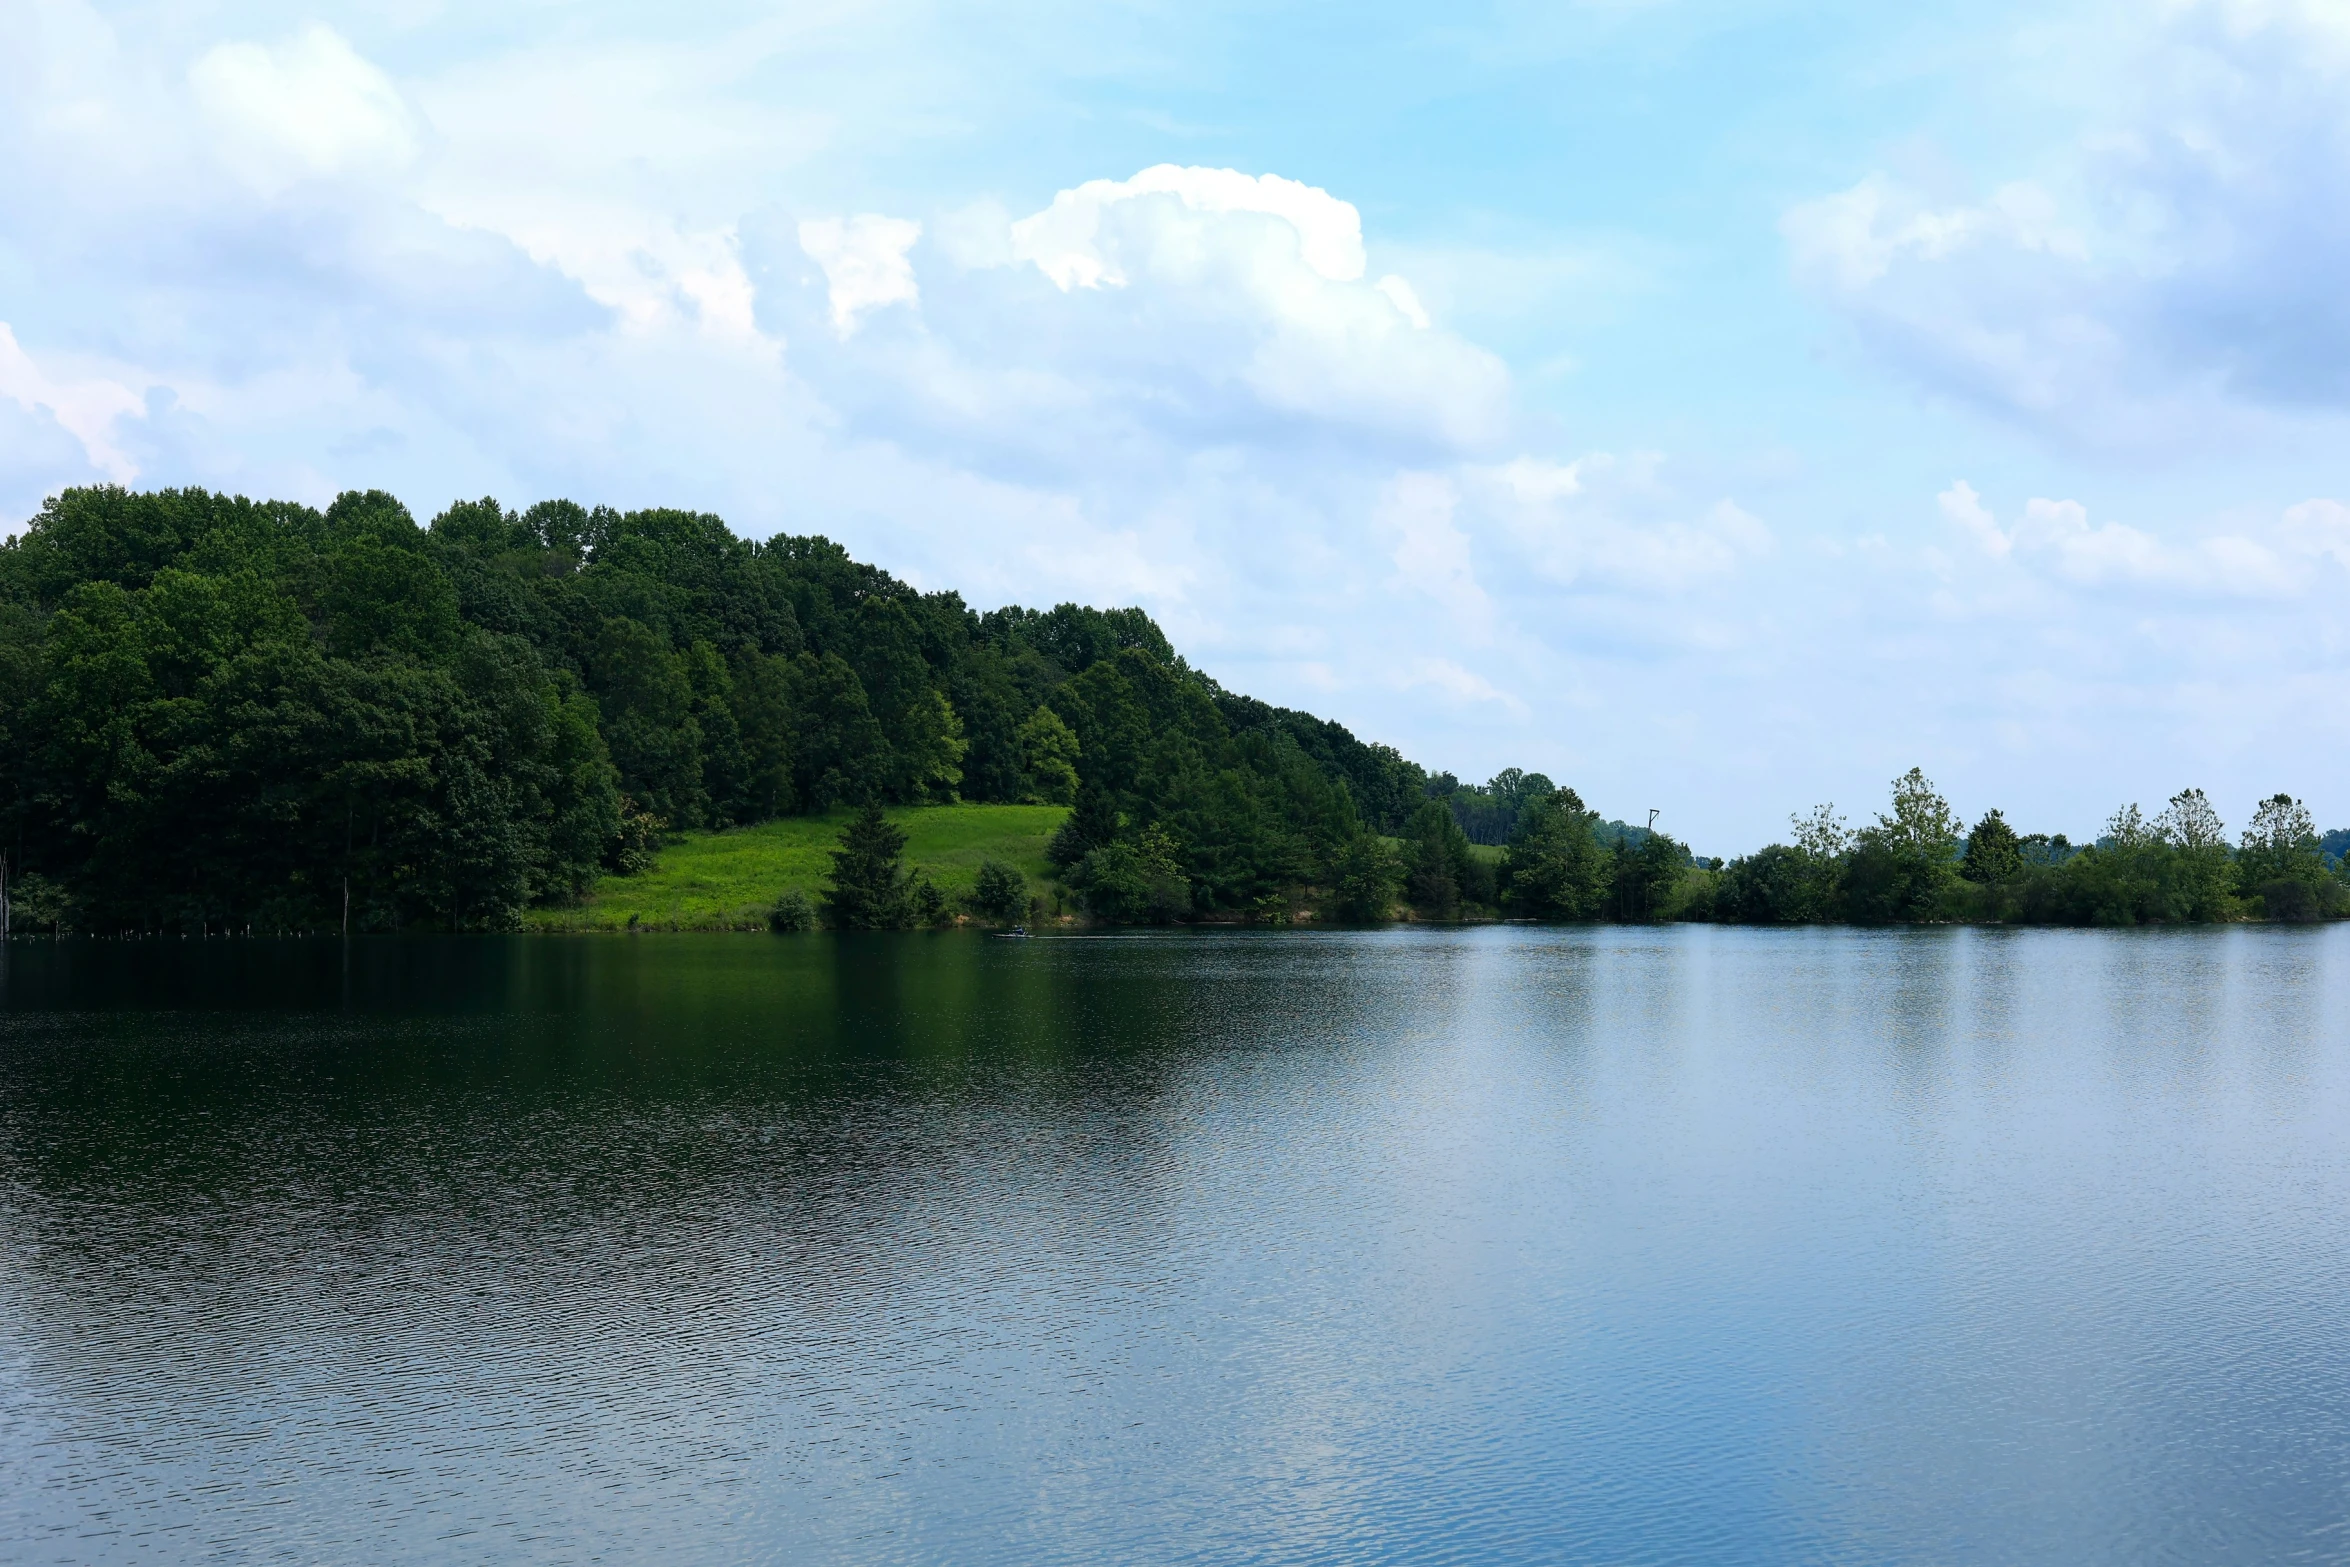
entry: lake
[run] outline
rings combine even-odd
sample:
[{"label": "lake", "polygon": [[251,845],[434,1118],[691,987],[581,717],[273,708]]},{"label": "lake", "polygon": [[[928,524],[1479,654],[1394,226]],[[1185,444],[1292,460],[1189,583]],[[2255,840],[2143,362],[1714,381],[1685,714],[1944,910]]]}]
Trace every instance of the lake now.
[{"label": "lake", "polygon": [[10,1562],[237,1561],[2092,1563],[2350,1561],[2350,928],[2101,932],[1491,928],[1118,934],[1012,943],[964,935],[15,943],[0,970],[0,1558]]}]

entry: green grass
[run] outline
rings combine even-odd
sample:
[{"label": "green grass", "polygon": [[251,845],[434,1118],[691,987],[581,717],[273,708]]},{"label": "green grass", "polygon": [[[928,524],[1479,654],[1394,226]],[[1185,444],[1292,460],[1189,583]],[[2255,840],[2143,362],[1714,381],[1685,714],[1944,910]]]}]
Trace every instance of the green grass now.
[{"label": "green grass", "polygon": [[[525,928],[546,931],[573,931],[766,929],[767,908],[789,887],[819,898],[831,870],[830,853],[851,813],[844,809],[826,816],[791,818],[723,832],[690,834],[664,848],[655,867],[634,877],[603,877],[580,906],[532,910],[525,914]],[[983,861],[998,859],[1019,869],[1040,892],[1052,871],[1044,856],[1046,843],[1067,812],[1062,806],[963,805],[892,809],[886,814],[908,837],[906,864],[927,874],[953,902],[970,888]]]}]

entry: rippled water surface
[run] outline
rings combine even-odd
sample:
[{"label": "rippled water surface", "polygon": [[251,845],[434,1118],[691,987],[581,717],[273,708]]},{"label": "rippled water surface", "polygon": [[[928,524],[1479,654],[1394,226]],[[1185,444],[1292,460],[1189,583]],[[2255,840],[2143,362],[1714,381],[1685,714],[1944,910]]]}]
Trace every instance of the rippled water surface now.
[{"label": "rippled water surface", "polygon": [[2145,934],[1497,929],[1067,938],[689,938],[15,945],[0,972],[0,1560],[306,1561],[2194,1563],[2350,1561],[2350,929]]}]

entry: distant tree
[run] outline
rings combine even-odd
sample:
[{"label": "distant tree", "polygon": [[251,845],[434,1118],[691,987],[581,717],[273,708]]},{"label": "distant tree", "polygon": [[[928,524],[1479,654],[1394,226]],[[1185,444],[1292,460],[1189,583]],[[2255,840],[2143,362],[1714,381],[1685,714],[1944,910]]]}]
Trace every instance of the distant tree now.
[{"label": "distant tree", "polygon": [[1015,920],[1027,910],[1029,896],[1026,881],[1018,869],[993,859],[983,862],[977,873],[969,901],[973,910],[984,917],[1005,922]]},{"label": "distant tree", "polygon": [[1093,912],[1113,920],[1145,920],[1162,924],[1192,912],[1191,886],[1182,869],[1179,847],[1163,827],[1153,824],[1130,841],[1114,842],[1090,851],[1071,876],[1071,882]]},{"label": "distant tree", "polygon": [[1950,883],[1957,879],[1957,842],[1961,824],[1919,768],[1913,768],[1892,782],[1892,809],[1856,835],[1843,864],[1843,898],[1846,916],[1864,924],[1935,918]]},{"label": "distant tree", "polygon": [[1601,845],[1594,833],[1598,818],[1572,789],[1558,789],[1546,799],[1531,803],[1521,817],[1516,834],[1504,854],[1501,880],[1504,905],[1515,913],[1538,919],[1575,920],[1595,918],[1602,912],[1612,887],[1615,853]]},{"label": "distant tree", "polygon": [[1383,838],[1366,831],[1350,841],[1333,860],[1332,891],[1335,910],[1342,919],[1358,922],[1377,922],[1389,918],[1403,878],[1403,865]]},{"label": "distant tree", "polygon": [[1719,918],[1758,924],[1799,922],[1816,916],[1814,857],[1800,848],[1775,843],[1730,863],[1722,872],[1714,903]]},{"label": "distant tree", "polygon": [[1980,884],[1993,885],[2007,881],[2022,869],[2023,861],[2018,837],[1997,808],[1988,811],[1968,835],[1960,872],[1966,879]]},{"label": "distant tree", "polygon": [[1640,923],[1655,918],[1690,859],[1686,847],[1662,832],[1647,831],[1638,843],[1620,848],[1612,855],[1610,900],[1615,919]]},{"label": "distant tree", "polygon": [[1119,835],[1120,820],[1114,796],[1104,787],[1097,784],[1084,786],[1078,791],[1073,809],[1048,842],[1047,857],[1055,866],[1065,870],[1083,861],[1090,852],[1114,843]]},{"label": "distant tree", "polygon": [[1079,781],[1080,744],[1074,731],[1051,708],[1040,706],[1018,727],[1018,739],[1021,761],[1021,797],[1037,803],[1068,805],[1076,799]]},{"label": "distant tree", "polygon": [[2190,787],[2173,796],[2155,823],[2155,831],[2177,856],[2176,879],[2182,918],[2198,922],[2224,920],[2235,916],[2234,869],[2223,821],[2202,790]]},{"label": "distant tree", "polygon": [[2304,805],[2289,794],[2279,793],[2261,801],[2243,834],[2236,862],[2238,886],[2245,895],[2260,898],[2263,912],[2272,919],[2307,920],[2331,911],[2341,903],[2341,887],[2326,874],[2313,817]]},{"label": "distant tree", "polygon": [[824,899],[828,923],[841,930],[901,928],[909,918],[908,889],[901,862],[907,836],[888,822],[878,801],[871,798],[842,831],[833,858],[833,886]]},{"label": "distant tree", "polygon": [[1429,918],[1448,919],[1458,917],[1471,873],[1469,842],[1444,799],[1431,799],[1417,811],[1406,829],[1406,896],[1418,911]]}]

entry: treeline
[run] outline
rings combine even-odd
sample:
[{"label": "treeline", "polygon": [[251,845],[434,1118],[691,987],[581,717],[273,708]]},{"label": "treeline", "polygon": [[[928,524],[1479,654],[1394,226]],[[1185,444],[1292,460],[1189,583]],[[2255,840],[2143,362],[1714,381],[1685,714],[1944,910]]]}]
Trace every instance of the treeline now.
[{"label": "treeline", "polygon": [[1772,845],[1712,872],[1693,873],[1682,893],[1687,915],[1758,923],[1948,921],[2115,926],[2218,922],[2246,918],[2305,921],[2350,915],[2350,887],[2332,833],[2321,838],[2305,805],[2283,792],[2263,800],[2233,844],[2216,809],[2200,789],[2184,789],[2150,818],[2134,803],[2114,813],[2094,843],[2075,847],[2064,835],[2018,834],[1996,808],[1967,830],[1921,771],[1914,769],[1894,782],[1890,810],[1855,830],[1826,805],[1795,822],[1794,843]]},{"label": "treeline", "polygon": [[[2350,832],[2319,835],[2307,807],[2286,793],[2265,799],[2235,841],[2202,790],[2184,789],[2151,818],[2134,804],[2115,813],[2094,843],[2076,846],[2063,835],[2019,835],[1996,808],[1968,829],[1921,771],[1913,769],[1893,783],[1888,810],[1856,829],[1828,805],[1791,820],[1791,839],[1726,863],[1700,859],[1669,835],[1602,819],[1571,790],[1511,769],[1473,793],[1440,776],[1426,786],[1431,798],[1407,826],[1402,851],[1401,896],[1423,916],[1445,918],[1466,912],[1545,920],[1688,920],[1762,924],[1948,922],[2116,926],[2221,922],[2249,918],[2304,921],[2350,916]],[[1506,822],[1499,859],[1478,856],[1470,845],[1495,841],[1495,823]]]},{"label": "treeline", "polygon": [[1286,888],[1331,884],[1425,799],[1422,769],[1332,723],[1237,696],[1186,665],[1140,610],[970,610],[955,593],[920,593],[817,536],[745,542],[710,514],[542,503],[518,514],[491,500],[454,504],[422,527],[392,495],[348,492],[324,509],[187,490],[135,493],[107,486],[60,493],[0,553],[0,829],[19,926],[99,931],[499,929],[530,904],[574,900],[601,873],[642,867],[664,834],[863,802],[1034,801],[1076,805],[1062,848],[1070,884],[1111,917],[1217,913],[1260,906]]},{"label": "treeline", "polygon": [[[2127,807],[2092,845],[2015,832],[1995,810],[1967,830],[1920,772],[1896,781],[1888,810],[1857,830],[1822,806],[1779,843],[1723,865],[1646,826],[1604,819],[1573,790],[1517,768],[1468,786],[1325,721],[1230,692],[1188,665],[1139,609],[972,610],[953,592],[921,593],[818,536],[744,541],[707,513],[460,502],[422,526],[389,494],[348,492],[324,509],[187,490],[135,493],[112,487],[64,491],[0,550],[0,841],[18,928],[94,931],[504,929],[528,906],[577,900],[599,875],[644,868],[665,835],[836,807],[964,801],[1067,804],[1049,856],[1069,898],[1112,922],[1288,916],[1862,922],[1973,920],[2106,925],[2340,916],[2350,905],[2336,857],[2350,836],[2320,837],[2298,801],[2273,796],[2234,842],[2201,792],[2185,790],[2151,818]],[[934,888],[903,873],[877,810],[868,810],[824,911],[838,925],[926,923],[952,913]],[[1027,906],[1017,872],[998,866],[970,910],[1008,919]],[[778,910],[779,924],[813,921],[814,905]]]}]

